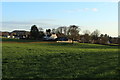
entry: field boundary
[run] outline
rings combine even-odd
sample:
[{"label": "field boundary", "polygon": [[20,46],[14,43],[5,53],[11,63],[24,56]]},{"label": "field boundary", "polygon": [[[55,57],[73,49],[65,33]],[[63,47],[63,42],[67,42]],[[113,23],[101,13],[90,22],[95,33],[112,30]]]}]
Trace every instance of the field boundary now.
[{"label": "field boundary", "polygon": [[56,42],[19,42],[7,41],[4,41],[0,42],[1,43],[58,43]]}]

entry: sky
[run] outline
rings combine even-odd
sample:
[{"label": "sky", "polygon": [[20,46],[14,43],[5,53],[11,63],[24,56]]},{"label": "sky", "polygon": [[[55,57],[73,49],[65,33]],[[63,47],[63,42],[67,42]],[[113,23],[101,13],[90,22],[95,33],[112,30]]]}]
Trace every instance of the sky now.
[{"label": "sky", "polygon": [[27,1],[32,2],[118,2],[120,0],[0,0],[3,2],[29,2]]},{"label": "sky", "polygon": [[52,28],[56,28],[62,26],[66,26],[75,25],[79,26],[80,29],[81,27],[81,33],[85,30],[90,30],[90,32],[92,32],[97,29],[100,30],[101,33],[106,34],[107,34],[114,37],[118,36],[118,3],[116,2],[2,2],[2,21],[0,19],[0,21],[2,24],[2,30],[0,30],[1,31],[12,31],[17,29],[18,30],[30,30],[31,26],[33,25],[37,25],[37,27],[41,27],[44,29]]}]

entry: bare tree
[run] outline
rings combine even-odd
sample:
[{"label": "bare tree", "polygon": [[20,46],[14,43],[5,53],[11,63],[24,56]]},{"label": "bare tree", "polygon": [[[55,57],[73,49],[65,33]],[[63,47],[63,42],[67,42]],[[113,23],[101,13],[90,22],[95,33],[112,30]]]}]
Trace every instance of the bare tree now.
[{"label": "bare tree", "polygon": [[96,30],[91,33],[91,36],[93,43],[98,43],[98,41],[97,41],[100,34],[100,31],[96,29]]},{"label": "bare tree", "polygon": [[82,36],[81,37],[82,42],[89,43],[90,41],[90,31],[89,30],[85,30],[83,31],[84,35]]},{"label": "bare tree", "polygon": [[38,30],[39,28],[39,39],[41,39],[42,40],[45,35],[44,30],[43,32],[43,28],[39,27]]},{"label": "bare tree", "polygon": [[72,44],[74,40],[78,40],[79,38],[79,33],[80,29],[79,26],[74,25],[70,25],[69,29],[67,33],[69,39],[70,38],[72,40]]},{"label": "bare tree", "polygon": [[91,33],[91,35],[94,35],[98,37],[100,35],[100,31],[96,29],[96,30]]},{"label": "bare tree", "polygon": [[43,28],[39,27],[38,29],[39,31],[43,31]]},{"label": "bare tree", "polygon": [[60,26],[62,27],[58,27],[56,31],[58,33],[66,35],[67,31],[67,27],[65,26]]},{"label": "bare tree", "polygon": [[56,29],[54,27],[52,30],[52,33],[55,33],[56,31]]},{"label": "bare tree", "polygon": [[109,35],[105,34],[106,35],[101,34],[100,37],[100,42],[99,40],[100,44],[108,44],[109,40]]},{"label": "bare tree", "polygon": [[90,35],[90,31],[89,30],[85,30],[83,31],[84,35],[86,34]]}]

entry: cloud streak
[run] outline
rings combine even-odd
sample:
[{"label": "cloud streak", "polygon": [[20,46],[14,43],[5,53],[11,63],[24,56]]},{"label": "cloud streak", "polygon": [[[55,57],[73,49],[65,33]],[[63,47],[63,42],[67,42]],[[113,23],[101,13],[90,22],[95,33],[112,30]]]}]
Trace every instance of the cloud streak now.
[{"label": "cloud streak", "polygon": [[79,12],[82,10],[80,9],[73,9],[69,10],[64,10],[64,12],[68,13],[72,13]]},{"label": "cloud streak", "polygon": [[65,13],[75,13],[84,12],[88,12],[92,11],[93,12],[97,12],[98,10],[98,8],[84,8],[80,9],[81,8],[78,9],[74,9],[64,10]]},{"label": "cloud streak", "polygon": [[29,31],[32,25],[36,25],[38,28],[41,27],[44,29],[51,28],[59,27],[60,25],[53,24],[42,22],[40,22],[36,21],[38,22],[32,21],[23,22],[17,21],[5,21],[3,22],[2,23],[2,31],[12,31],[17,29],[18,30],[22,30],[20,29],[24,30],[28,30]]}]

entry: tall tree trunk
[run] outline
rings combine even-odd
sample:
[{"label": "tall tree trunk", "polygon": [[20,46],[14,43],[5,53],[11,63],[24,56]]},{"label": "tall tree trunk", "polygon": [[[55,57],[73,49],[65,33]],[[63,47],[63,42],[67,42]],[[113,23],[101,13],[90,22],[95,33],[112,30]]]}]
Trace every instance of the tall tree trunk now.
[{"label": "tall tree trunk", "polygon": [[74,42],[72,37],[72,39],[72,45]]}]

